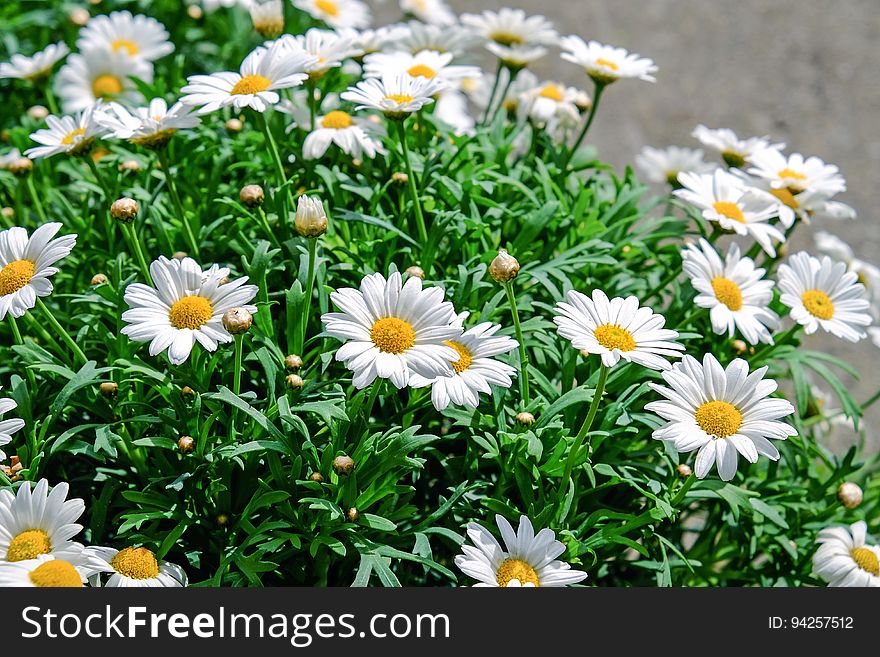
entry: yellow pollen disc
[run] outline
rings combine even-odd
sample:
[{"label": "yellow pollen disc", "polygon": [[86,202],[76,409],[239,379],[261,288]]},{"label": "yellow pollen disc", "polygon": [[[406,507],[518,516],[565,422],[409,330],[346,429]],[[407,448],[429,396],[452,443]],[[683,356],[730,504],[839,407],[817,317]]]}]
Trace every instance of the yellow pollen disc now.
[{"label": "yellow pollen disc", "polygon": [[729,167],[740,168],[744,166],[746,162],[745,157],[740,153],[735,151],[727,150],[721,153],[722,158]]},{"label": "yellow pollen disc", "polygon": [[35,262],[28,260],[16,260],[4,266],[0,270],[0,296],[8,295],[22,288],[29,283],[35,272]]},{"label": "yellow pollen disc", "polygon": [[712,279],[711,284],[717,300],[733,311],[737,311],[741,309],[743,304],[742,296],[740,288],[736,283],[729,279],[720,276]]},{"label": "yellow pollen disc", "polygon": [[707,434],[723,438],[736,434],[742,423],[742,415],[738,409],[728,402],[716,400],[703,403],[696,411],[695,416],[697,423]]},{"label": "yellow pollen disc", "polygon": [[423,77],[429,79],[435,78],[437,74],[435,70],[425,65],[421,64],[417,64],[409,69],[407,72],[410,76],[415,77]]},{"label": "yellow pollen disc", "polygon": [[6,560],[10,562],[16,562],[35,558],[41,554],[48,554],[51,550],[51,542],[46,532],[38,529],[32,529],[20,533],[12,539],[8,548]]},{"label": "yellow pollen disc", "polygon": [[64,145],[70,145],[74,142],[75,138],[79,136],[84,135],[85,131],[83,128],[78,128],[63,137],[60,143]]},{"label": "yellow pollen disc", "polygon": [[231,95],[252,95],[267,90],[271,85],[271,81],[263,76],[254,74],[242,77],[234,86],[230,92]]},{"label": "yellow pollen disc", "polygon": [[598,65],[603,66],[610,69],[614,71],[619,71],[619,66],[615,62],[602,58],[597,58],[595,62]]},{"label": "yellow pollen disc", "polygon": [[452,363],[452,366],[457,375],[468,369],[472,363],[473,357],[470,351],[466,346],[459,342],[449,340],[451,341],[444,341],[444,344],[454,349],[459,355],[459,360]]},{"label": "yellow pollen disc", "polygon": [[153,552],[146,548],[141,547],[137,548],[129,547],[118,552],[112,559],[110,564],[116,572],[133,579],[148,579],[155,578],[159,573],[159,569],[157,560]]},{"label": "yellow pollen disc", "polygon": [[315,5],[318,9],[331,16],[335,17],[339,15],[339,9],[336,3],[331,0],[316,0]]},{"label": "yellow pollen disc", "polygon": [[820,290],[814,289],[803,293],[802,298],[802,302],[809,313],[818,318],[824,320],[830,320],[834,315],[835,306],[829,296]]},{"label": "yellow pollen disc", "polygon": [[777,174],[779,178],[787,178],[802,181],[807,179],[807,176],[804,174],[793,170],[789,168],[781,169]]},{"label": "yellow pollen disc", "polygon": [[139,50],[138,46],[132,41],[125,39],[118,39],[112,42],[111,47],[112,51],[115,53],[121,50],[126,50],[129,56],[134,56],[138,54]]},{"label": "yellow pollen disc", "polygon": [[787,206],[793,209],[797,209],[801,206],[791,191],[787,188],[783,188],[779,189],[773,189],[769,192]]},{"label": "yellow pollen disc", "polygon": [[523,44],[525,42],[524,38],[520,35],[502,31],[497,31],[489,35],[489,38],[493,41],[501,45],[507,46]]},{"label": "yellow pollen disc", "polygon": [[337,129],[345,129],[350,127],[353,123],[351,116],[345,112],[336,110],[338,111],[331,111],[322,118],[321,122],[322,128]]},{"label": "yellow pollen disc", "polygon": [[876,553],[868,547],[856,547],[850,552],[853,559],[859,567],[859,568],[876,576],[880,576],[880,562]]},{"label": "yellow pollen disc", "polygon": [[173,304],[169,311],[169,319],[172,325],[178,329],[198,329],[210,320],[213,315],[213,307],[210,301],[204,297],[196,296],[188,296],[182,298]]},{"label": "yellow pollen disc", "polygon": [[376,321],[371,328],[370,337],[372,341],[380,351],[387,353],[400,354],[415,345],[415,332],[411,324],[401,319],[394,317],[386,317]]},{"label": "yellow pollen disc", "polygon": [[563,99],[563,90],[557,85],[551,83],[544,86],[539,95],[542,97],[550,99],[560,103]]},{"label": "yellow pollen disc", "polygon": [[82,579],[74,567],[68,562],[61,560],[51,560],[39,566],[29,573],[29,578],[35,587],[58,587],[79,588],[83,587]]},{"label": "yellow pollen disc", "polygon": [[744,215],[741,209],[736,203],[723,201],[713,203],[713,208],[718,214],[741,223],[746,223]]},{"label": "yellow pollen disc", "polygon": [[606,324],[597,327],[594,331],[594,335],[599,344],[609,350],[614,349],[622,351],[633,351],[636,347],[636,343],[631,333],[626,329],[618,325],[610,324]]},{"label": "yellow pollen disc", "polygon": [[97,98],[111,98],[121,93],[123,89],[123,85],[119,78],[110,74],[103,74],[94,79],[92,86],[93,95]]},{"label": "yellow pollen disc", "polygon": [[509,558],[502,562],[499,567],[496,574],[496,579],[500,587],[506,587],[512,579],[516,579],[523,585],[530,583],[537,587],[540,583],[537,573],[533,567],[522,560]]},{"label": "yellow pollen disc", "polygon": [[389,100],[401,105],[404,104],[411,103],[414,99],[412,96],[403,94],[392,94],[384,96],[384,100]]}]

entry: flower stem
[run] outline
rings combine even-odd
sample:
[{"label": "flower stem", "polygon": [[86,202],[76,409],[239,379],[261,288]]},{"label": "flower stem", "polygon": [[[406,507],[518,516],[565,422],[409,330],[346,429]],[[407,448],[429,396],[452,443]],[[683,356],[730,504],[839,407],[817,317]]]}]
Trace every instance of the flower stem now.
[{"label": "flower stem", "polygon": [[83,351],[60,324],[49,309],[43,302],[41,298],[37,297],[36,304],[46,317],[47,320],[54,330],[62,340],[74,354],[81,365],[89,361]]},{"label": "flower stem", "polygon": [[[233,391],[236,397],[240,396],[241,388],[241,377],[243,357],[243,334],[237,334],[233,336],[234,338],[234,360],[233,383]],[[230,422],[230,433],[233,438],[235,431],[235,427],[237,416],[237,408],[233,406]]]},{"label": "flower stem", "polygon": [[[7,314],[7,316],[16,344],[23,345],[24,343],[15,318],[11,314]],[[25,367],[25,371],[28,381],[30,391],[33,395],[36,390],[36,383],[34,375],[32,371],[29,367]]]},{"label": "flower stem", "polygon": [[287,179],[278,147],[266,118],[263,113],[258,113],[257,116],[273,161],[276,177],[277,193],[282,195],[281,200],[279,219],[279,226],[282,232],[282,236],[286,239],[286,235],[288,220],[288,200],[291,200],[291,194],[290,189],[286,187]]},{"label": "flower stem", "polygon": [[48,219],[39,196],[36,191],[32,176],[30,174],[27,178],[27,186],[38,215],[42,223],[47,223]]},{"label": "flower stem", "polygon": [[51,83],[46,79],[45,86],[45,94],[48,107],[49,110],[52,115],[59,116],[59,108],[53,90],[52,92]]},{"label": "flower stem", "polygon": [[109,202],[112,198],[111,192],[106,183],[106,182],[97,165],[90,155],[86,155],[84,158],[97,183],[101,188],[105,196],[105,200]]},{"label": "flower stem", "polygon": [[149,285],[153,287],[153,283],[144,254],[140,239],[136,231],[133,223],[123,224],[123,231],[127,234],[142,274]]},{"label": "flower stem", "polygon": [[691,473],[679,489],[671,501],[671,506],[675,507],[682,501],[685,495],[697,480],[696,475]]},{"label": "flower stem", "polygon": [[485,124],[491,114],[491,109],[497,94],[501,71],[503,70],[503,64],[500,60],[496,69],[495,78],[488,102],[484,112],[484,114],[480,122],[481,126]]},{"label": "flower stem", "polygon": [[308,322],[311,308],[314,285],[317,243],[317,238],[308,238],[308,266],[304,300],[301,321],[297,338],[298,340],[294,352],[300,354],[302,352],[306,338]]},{"label": "flower stem", "polygon": [[305,84],[308,92],[308,103],[310,119],[309,126],[310,124],[310,131],[314,131],[316,128],[316,123],[317,109],[315,93],[315,84],[310,80]]},{"label": "flower stem", "polygon": [[196,259],[200,259],[200,254],[198,245],[193,231],[183,207],[174,179],[170,172],[170,166],[166,151],[160,148],[156,153],[158,161],[161,167],[167,188],[172,199],[172,202],[183,226],[187,241],[192,252]]},{"label": "flower stem", "polygon": [[602,364],[600,368],[598,380],[587,415],[579,431],[569,452],[565,467],[564,475],[561,481],[559,495],[561,501],[568,486],[568,482],[573,470],[575,461],[586,436],[589,432],[596,415],[601,398],[604,392],[605,386],[610,368]]},{"label": "flower stem", "polygon": [[564,173],[567,170],[571,160],[586,136],[595,116],[605,85],[601,83],[596,83],[593,101],[586,121],[580,133],[563,162],[561,169]]},{"label": "flower stem", "polygon": [[529,360],[523,337],[512,281],[508,281],[504,286],[513,319],[515,333],[518,343],[520,367],[520,394],[524,406],[528,406],[530,400],[528,366]]},{"label": "flower stem", "polygon": [[[428,238],[425,221],[423,216],[413,169],[411,163],[409,151],[407,143],[405,125],[405,121],[397,121],[398,135],[407,172],[408,182],[408,186],[416,217],[420,244],[424,249],[427,245]],[[422,265],[427,273],[429,269],[429,263],[423,263]]]}]

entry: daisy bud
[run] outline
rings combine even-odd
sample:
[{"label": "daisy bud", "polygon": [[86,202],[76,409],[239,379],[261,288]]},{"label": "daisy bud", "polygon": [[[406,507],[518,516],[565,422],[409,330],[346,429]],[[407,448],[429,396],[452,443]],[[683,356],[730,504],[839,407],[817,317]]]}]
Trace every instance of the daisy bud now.
[{"label": "daisy bud", "polygon": [[319,483],[323,482],[324,480],[323,476],[318,472],[314,472],[309,475],[309,480],[314,482]]},{"label": "daisy bud", "polygon": [[235,307],[225,312],[222,318],[222,322],[225,329],[231,334],[235,335],[247,332],[251,327],[253,323],[253,316],[249,311],[241,307]]},{"label": "daisy bud", "polygon": [[118,167],[120,172],[138,172],[141,170],[141,166],[137,160],[130,159],[122,162]]},{"label": "daisy bud", "polygon": [[404,185],[408,183],[408,175],[404,172],[394,172],[391,177],[392,181],[401,185]]},{"label": "daisy bud", "polygon": [[229,517],[226,513],[221,513],[216,516],[216,521],[217,525],[221,527],[225,527],[229,522]]},{"label": "daisy bud", "polygon": [[679,464],[677,467],[677,471],[681,477],[686,478],[690,476],[693,472],[691,467],[686,464]]},{"label": "daisy bud", "polygon": [[189,386],[185,386],[181,388],[180,392],[181,396],[186,397],[191,397],[195,395],[195,393],[193,389]]},{"label": "daisy bud", "polygon": [[33,170],[33,161],[29,158],[24,157],[17,159],[8,165],[8,169],[14,176],[22,177],[27,175]]},{"label": "daisy bud", "polygon": [[190,18],[194,20],[199,20],[205,15],[202,9],[199,5],[190,5],[187,9],[187,13]]},{"label": "daisy bud", "polygon": [[177,251],[172,254],[172,258],[176,260],[181,261],[187,257],[188,257],[188,253],[181,251]]},{"label": "daisy bud", "polygon": [[243,128],[243,124],[241,120],[236,118],[229,118],[226,123],[226,129],[230,132],[236,133],[241,131]]},{"label": "daisy bud", "polygon": [[355,522],[359,519],[360,515],[358,510],[356,507],[352,507],[347,510],[346,514],[346,518],[351,522]]},{"label": "daisy bud", "polygon": [[111,155],[111,151],[108,149],[103,147],[99,147],[91,151],[90,155],[93,161],[93,162],[97,163],[106,156]]},{"label": "daisy bud", "polygon": [[629,253],[631,250],[631,246],[629,245],[624,245],[621,250],[622,250],[623,253]]},{"label": "daisy bud", "polygon": [[30,107],[27,111],[27,115],[33,120],[40,121],[46,118],[50,114],[47,108],[41,105],[35,105]]},{"label": "daisy bud", "polygon": [[319,199],[310,197],[306,195],[301,195],[298,200],[297,209],[295,216],[295,226],[297,231],[301,236],[309,238],[316,238],[327,231],[328,221],[323,206]]},{"label": "daisy bud", "polygon": [[425,273],[423,269],[418,266],[414,265],[406,268],[406,273],[411,276],[417,277],[424,280]]},{"label": "daisy bud", "polygon": [[340,455],[335,458],[332,463],[332,468],[336,474],[342,476],[351,474],[355,466],[355,462],[351,457],[344,455]]},{"label": "daisy bud", "polygon": [[6,206],[0,210],[0,214],[3,218],[10,219],[15,216],[15,212],[13,208]]},{"label": "daisy bud", "polygon": [[352,161],[352,165],[357,168],[358,167],[362,166],[363,162],[364,161],[358,158],[353,158]]},{"label": "daisy bud", "polygon": [[96,273],[92,278],[90,282],[91,287],[97,286],[105,284],[109,282],[107,276],[102,273]]},{"label": "daisy bud", "polygon": [[515,278],[520,270],[520,266],[517,260],[504,249],[500,249],[497,256],[491,262],[489,268],[489,273],[496,282],[501,283],[506,283]]},{"label": "daisy bud", "polygon": [[194,448],[194,439],[189,436],[184,435],[180,436],[177,442],[178,448],[181,453],[186,454],[192,452]]},{"label": "daisy bud", "polygon": [[858,485],[852,482],[844,482],[838,487],[837,496],[842,505],[848,509],[854,509],[860,505],[863,499],[863,491]]},{"label": "daisy bud", "polygon": [[589,111],[592,106],[592,100],[589,95],[585,92],[581,90],[577,92],[574,101],[576,106],[581,113],[585,113]]},{"label": "daisy bud", "polygon": [[261,4],[254,3],[250,8],[250,13],[255,30],[263,37],[267,39],[271,39],[277,37],[284,30],[284,20],[282,4],[281,0],[269,0]]},{"label": "daisy bud", "polygon": [[112,382],[103,382],[99,385],[99,389],[102,395],[109,398],[115,398],[118,393],[118,383],[110,381]]},{"label": "daisy bud", "polygon": [[250,184],[241,188],[239,196],[242,203],[248,207],[254,207],[261,206],[264,201],[264,191],[261,186],[254,184]]},{"label": "daisy bud", "polygon": [[291,354],[285,357],[284,362],[286,368],[292,370],[299,370],[303,365],[303,361],[301,357],[295,354]]},{"label": "daisy bud", "polygon": [[128,224],[134,221],[139,211],[139,204],[133,198],[123,197],[113,202],[110,209],[111,216],[122,224]]},{"label": "daisy bud", "polygon": [[298,389],[302,388],[304,385],[304,380],[299,375],[291,374],[286,377],[285,381],[287,386],[291,388]]},{"label": "daisy bud", "polygon": [[18,456],[12,455],[10,458],[10,466],[0,466],[7,477],[13,482],[18,481],[22,478],[20,474],[23,468]]},{"label": "daisy bud", "polygon": [[523,412],[518,413],[515,417],[516,422],[521,425],[525,426],[529,426],[535,423],[535,418],[533,414],[528,412],[523,411]]},{"label": "daisy bud", "polygon": [[81,7],[74,7],[67,16],[70,23],[77,27],[84,27],[91,17],[89,11]]},{"label": "daisy bud", "polygon": [[738,354],[742,354],[746,352],[749,346],[741,339],[736,339],[731,342],[731,346],[734,351]]}]

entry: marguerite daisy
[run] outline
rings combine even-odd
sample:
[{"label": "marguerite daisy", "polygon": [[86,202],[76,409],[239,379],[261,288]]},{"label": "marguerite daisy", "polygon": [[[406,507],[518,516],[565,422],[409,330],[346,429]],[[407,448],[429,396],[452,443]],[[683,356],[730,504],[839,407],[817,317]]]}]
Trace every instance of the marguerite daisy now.
[{"label": "marguerite daisy", "polygon": [[799,252],[788,259],[787,263],[780,265],[778,286],[781,291],[781,302],[791,309],[790,313],[793,320],[804,326],[806,334],[812,334],[820,327],[838,337],[855,342],[867,336],[862,328],[873,323],[867,312],[871,303],[865,298],[865,288],[858,280],[858,274],[848,270],[845,263],[836,263],[824,255],[821,260],[804,252]]},{"label": "marguerite daisy", "polygon": [[63,153],[73,156],[86,155],[90,151],[95,139],[107,134],[107,130],[101,123],[102,116],[100,110],[94,106],[90,106],[75,115],[58,117],[51,115],[46,118],[47,128],[36,131],[30,135],[31,139],[41,145],[26,150],[24,154],[33,159],[52,156]]},{"label": "marguerite daisy", "polygon": [[845,263],[849,271],[855,272],[858,277],[858,281],[864,285],[871,304],[871,313],[877,318],[880,313],[880,268],[873,265],[856,257],[851,247],[838,237],[820,230],[813,238],[819,251],[837,261]]},{"label": "marguerite daisy", "polygon": [[314,18],[322,21],[333,28],[353,28],[360,29],[368,27],[371,21],[370,8],[360,0],[293,0],[294,7],[306,12]]},{"label": "marguerite daisy", "polygon": [[880,587],[880,546],[867,543],[867,524],[863,521],[858,521],[849,526],[831,526],[820,531],[817,540],[820,546],[813,558],[813,570],[816,575],[828,583],[830,587]]},{"label": "marguerite daisy", "polygon": [[405,387],[414,373],[427,379],[454,375],[453,363],[461,358],[459,352],[445,342],[460,339],[462,330],[451,303],[443,301],[444,291],[437,287],[423,289],[419,277],[409,277],[404,285],[399,272],[394,272],[387,279],[380,273],[364,276],[359,289],[347,288],[334,291],[330,299],[342,312],[321,315],[326,333],[345,342],[337,351],[336,360],[343,362],[354,374],[352,384],[359,389],[369,386],[376,378],[390,379],[397,388]]},{"label": "marguerite daisy", "polygon": [[254,1],[248,8],[255,29],[259,34],[265,38],[274,38],[283,32],[284,26],[284,8],[281,0]]},{"label": "marguerite daisy", "polygon": [[101,585],[101,574],[112,573],[102,587],[186,587],[188,582],[185,571],[179,566],[158,559],[152,551],[144,547],[129,547],[119,550],[107,547],[89,547],[84,550],[90,558],[89,564],[98,575],[92,582],[96,585]]},{"label": "marguerite daisy", "polygon": [[69,487],[66,482],[58,483],[49,493],[47,479],[41,479],[32,490],[30,481],[23,482],[15,494],[8,490],[0,490],[0,561],[17,562],[36,558],[40,555],[49,555],[68,561],[75,561],[82,552],[82,545],[69,540],[83,529],[76,521],[85,510],[84,502],[81,498],[67,499]]},{"label": "marguerite daisy", "polygon": [[391,53],[376,53],[366,56],[364,60],[364,76],[378,78],[403,74],[428,79],[439,79],[451,84],[466,78],[479,76],[480,71],[479,67],[456,65],[451,64],[453,57],[452,53],[442,53],[435,51],[421,51],[413,55],[403,51],[398,51]]},{"label": "marguerite daisy", "polygon": [[77,555],[66,555],[66,558],[57,558],[51,555],[42,554],[32,559],[13,562],[0,562],[0,588],[9,587],[81,588],[85,586],[87,576],[93,571],[88,565],[88,558],[81,552]]},{"label": "marguerite daisy", "polygon": [[414,17],[427,24],[442,26],[450,26],[454,25],[458,22],[456,15],[444,0],[399,0],[400,8],[404,13]]},{"label": "marguerite daisy", "polygon": [[539,15],[528,16],[522,9],[502,8],[498,11],[484,11],[479,14],[466,13],[461,16],[462,24],[471,28],[481,37],[486,40],[502,46],[547,45],[557,42],[558,34],[551,22],[543,16]]},{"label": "marguerite daisy", "polygon": [[362,55],[362,51],[355,46],[352,36],[331,31],[312,28],[303,35],[284,35],[275,42],[289,52],[298,53],[304,53],[314,58],[303,67],[311,81],[317,81],[332,68],[340,67],[344,60]]},{"label": "marguerite daisy", "polygon": [[666,183],[675,188],[679,187],[678,176],[680,172],[688,172],[700,174],[713,171],[715,166],[703,160],[703,150],[672,146],[662,149],[646,146],[635,157],[635,164],[649,181],[659,183]]},{"label": "marguerite daisy", "polygon": [[545,47],[536,45],[519,45],[505,46],[494,42],[490,42],[485,46],[489,51],[497,57],[503,66],[515,72],[528,67],[536,61],[547,55],[547,50]]},{"label": "marguerite daisy", "polygon": [[63,110],[68,113],[77,112],[101,101],[115,101],[131,104],[137,104],[143,101],[143,97],[136,88],[133,78],[139,79],[145,82],[152,82],[153,68],[149,62],[117,53],[108,53],[96,50],[90,50],[71,55],[65,64],[59,71],[55,81],[55,88],[62,102]]},{"label": "marguerite daisy", "polygon": [[783,440],[796,434],[794,428],[778,420],[794,413],[794,407],[785,399],[768,397],[778,388],[775,381],[763,378],[767,371],[766,365],[749,374],[749,364],[744,359],[735,359],[725,369],[712,354],[706,354],[701,363],[689,355],[661,375],[668,387],[650,383],[650,387],[663,396],[666,400],[650,402],[644,408],[667,420],[666,424],[653,432],[653,438],[669,442],[679,452],[698,451],[694,470],[697,478],[705,478],[715,463],[722,481],[731,481],[737,470],[737,452],[753,464],[761,454],[777,461],[780,453],[768,439]]},{"label": "marguerite daisy", "polygon": [[336,145],[347,154],[355,158],[367,157],[372,159],[377,154],[387,153],[380,141],[370,135],[379,131],[381,127],[367,119],[353,116],[345,111],[334,110],[315,118],[316,127],[309,132],[303,144],[303,157],[308,160],[320,158],[325,154],[331,143]]},{"label": "marguerite daisy", "polygon": [[479,581],[474,587],[562,587],[577,583],[588,577],[586,572],[572,569],[570,565],[557,559],[566,549],[564,544],[555,539],[555,533],[546,527],[536,534],[529,518],[524,515],[520,517],[516,533],[504,516],[496,515],[495,520],[504,541],[504,548],[486,528],[475,522],[468,523],[467,533],[474,545],[462,545],[462,554],[455,556],[455,564],[462,572]]},{"label": "marguerite daisy", "polygon": [[628,53],[625,49],[601,44],[595,41],[586,42],[579,36],[573,35],[561,38],[562,58],[566,60],[581,66],[596,84],[606,85],[623,78],[636,78],[647,81],[655,82],[653,75],[658,69],[651,59],[643,58],[636,54]]},{"label": "marguerite daisy", "polygon": [[405,74],[378,78],[370,78],[359,81],[355,87],[351,87],[341,94],[341,98],[358,104],[356,109],[370,108],[380,110],[390,119],[400,120],[434,102],[433,96],[445,88],[446,83],[436,78],[431,79],[420,77],[413,77]]},{"label": "marguerite daisy", "polygon": [[122,320],[128,324],[120,331],[136,342],[150,342],[149,353],[154,356],[167,349],[170,362],[178,366],[187,360],[196,341],[209,351],[216,351],[218,344],[232,342],[232,335],[223,327],[222,318],[226,311],[240,306],[254,314],[258,309],[249,303],[256,295],[258,288],[254,285],[246,285],[248,278],[243,277],[227,282],[230,270],[214,265],[204,272],[193,259],[171,260],[161,256],[149,266],[155,288],[139,283],[130,284],[126,289],[124,298],[129,307],[122,315]]},{"label": "marguerite daisy", "polygon": [[132,112],[117,103],[107,105],[100,119],[101,123],[111,132],[113,137],[127,140],[133,144],[153,150],[164,147],[177,130],[196,127],[201,123],[201,119],[193,114],[194,110],[193,106],[177,102],[169,109],[165,100],[159,97],[151,100],[147,107],[139,107]]},{"label": "marguerite daisy", "polygon": [[415,374],[410,377],[410,387],[417,388],[431,386],[431,394],[432,402],[436,409],[443,411],[450,403],[476,409],[479,404],[479,393],[491,394],[490,383],[507,388],[512,385],[512,377],[516,372],[515,368],[494,359],[494,356],[505,353],[517,348],[518,342],[512,338],[494,335],[501,327],[490,322],[484,322],[466,331],[454,340],[448,340],[444,344],[453,348],[459,355],[459,359],[452,364],[454,372],[451,376],[441,376],[431,379]]},{"label": "marguerite daisy", "polygon": [[711,129],[700,123],[691,134],[705,146],[718,151],[726,164],[731,167],[742,168],[745,164],[750,163],[753,156],[758,153],[767,149],[780,150],[785,147],[784,143],[771,144],[767,137],[753,137],[741,140],[732,130],[724,128]]},{"label": "marguerite daisy", "polygon": [[683,345],[671,341],[678,337],[677,331],[663,328],[666,320],[647,307],[640,307],[638,299],[634,296],[609,300],[603,291],[596,289],[592,291],[592,298],[571,289],[567,294],[565,302],[559,302],[555,309],[557,314],[552,320],[557,324],[559,334],[571,341],[573,347],[586,352],[600,355],[603,365],[611,368],[622,359],[656,370],[665,370],[671,366],[666,358],[677,358],[684,349]]},{"label": "marguerite daisy", "polygon": [[0,78],[11,78],[27,80],[33,82],[37,81],[48,76],[57,62],[67,56],[70,50],[64,42],[51,45],[29,57],[19,54],[13,54],[9,63],[0,63]]},{"label": "marguerite daisy", "polygon": [[545,82],[523,92],[517,102],[518,113],[521,119],[527,118],[538,126],[545,127],[551,132],[559,124],[571,126],[576,125],[580,119],[580,113],[576,103],[580,92],[576,88],[567,86],[561,83],[551,81]]},{"label": "marguerite daisy", "polygon": [[787,190],[792,194],[798,194],[805,191],[813,191],[829,197],[846,190],[846,182],[836,166],[825,163],[817,157],[805,157],[797,152],[786,156],[778,150],[769,147],[753,155],[748,173],[768,181],[773,190]]},{"label": "marguerite daisy", "polygon": [[0,232],[0,320],[4,319],[7,313],[16,318],[23,316],[27,311],[35,306],[37,298],[49,296],[54,291],[50,278],[59,271],[53,264],[69,255],[76,243],[76,235],[66,235],[53,239],[62,227],[61,223],[55,222],[41,225],[29,237],[25,228],[15,227]]},{"label": "marguerite daisy", "polygon": [[710,309],[710,318],[714,332],[719,335],[726,333],[731,338],[737,328],[748,343],[754,345],[760,342],[772,344],[773,340],[770,330],[777,330],[780,325],[779,316],[768,307],[773,298],[773,281],[763,279],[765,269],[755,267],[753,259],[740,256],[740,248],[732,242],[723,261],[709,242],[701,238],[699,247],[692,244],[682,251],[684,270],[698,294],[694,301],[697,306]]},{"label": "marguerite daisy", "polygon": [[450,52],[457,56],[469,49],[478,40],[473,32],[458,25],[441,26],[428,24],[417,21],[410,21],[399,29],[392,39],[387,42],[389,49],[406,51],[414,54],[424,50],[429,50],[443,53]]},{"label": "marguerite daisy", "polygon": [[[4,414],[16,408],[17,404],[15,400],[8,398],[0,398],[0,448],[11,442],[11,434],[23,428],[25,424],[23,420],[19,418],[5,420],[1,419]],[[7,457],[4,451],[0,449],[0,461],[5,461]],[[0,386],[1,391],[3,386]]]},{"label": "marguerite daisy", "polygon": [[116,11],[106,15],[93,16],[79,33],[76,46],[83,52],[95,50],[120,54],[145,61],[152,62],[174,51],[174,46],[165,27],[153,18],[142,15],[133,15],[128,11]]}]

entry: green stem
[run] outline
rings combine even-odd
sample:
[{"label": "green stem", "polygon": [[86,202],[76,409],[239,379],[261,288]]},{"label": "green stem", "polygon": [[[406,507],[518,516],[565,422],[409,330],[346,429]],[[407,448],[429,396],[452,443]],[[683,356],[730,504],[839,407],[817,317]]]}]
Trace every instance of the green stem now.
[{"label": "green stem", "polygon": [[85,160],[97,183],[101,188],[104,194],[106,200],[108,203],[112,199],[112,195],[108,186],[96,163],[89,154],[82,158]]},{"label": "green stem", "polygon": [[[398,135],[407,172],[408,182],[408,186],[416,217],[420,244],[424,249],[427,245],[428,238],[425,221],[423,216],[413,169],[411,163],[409,151],[407,143],[405,125],[405,121],[397,121]],[[430,263],[421,263],[426,273],[429,271]]]},{"label": "green stem", "polygon": [[794,326],[780,334],[772,345],[766,345],[751,358],[751,361],[756,363],[773,351],[776,347],[784,345],[797,335],[803,327],[799,324],[795,324]]},{"label": "green stem", "polygon": [[880,390],[879,390],[861,405],[861,409],[863,413],[869,408],[876,402],[880,399]]},{"label": "green stem", "polygon": [[40,309],[53,329],[72,352],[80,362],[83,366],[88,360],[83,351],[60,324],[49,309],[43,302],[41,298],[37,297],[36,304]]},{"label": "green stem", "polygon": [[579,135],[564,160],[561,169],[564,173],[567,170],[571,160],[583,141],[587,134],[595,116],[605,85],[601,83],[596,83],[593,101],[586,121]]},{"label": "green stem", "polygon": [[299,354],[303,352],[304,344],[306,339],[307,329],[311,308],[314,285],[317,242],[317,238],[308,238],[308,266],[306,284],[301,323],[299,329],[298,342],[294,351]]},{"label": "green stem", "polygon": [[194,257],[200,261],[200,254],[198,244],[193,231],[186,214],[173,177],[170,171],[170,164],[165,149],[160,149],[156,151],[157,159],[161,167],[167,188],[176,212],[183,226],[187,241]]},{"label": "green stem", "polygon": [[653,288],[640,300],[643,305],[649,300],[667,288],[667,286],[677,279],[681,272],[680,270],[673,271],[663,280],[659,284]]},{"label": "green stem", "polygon": [[282,232],[282,237],[286,240],[286,235],[288,220],[288,201],[292,202],[292,197],[289,187],[286,186],[287,180],[279,150],[267,120],[264,114],[258,112],[257,116],[274,164],[276,179],[277,193],[282,195],[279,216],[279,227]]},{"label": "green stem", "polygon": [[48,219],[42,204],[36,191],[32,175],[27,175],[27,185],[38,215],[42,223],[47,223]]},{"label": "green stem", "polygon": [[[7,314],[7,316],[16,344],[23,345],[24,343],[15,318],[11,314]],[[32,371],[29,367],[25,367],[25,373],[27,377],[31,394],[35,394],[36,388],[36,383],[34,375]]]},{"label": "green stem", "polygon": [[[234,361],[233,384],[233,391],[236,397],[240,396],[241,388],[241,377],[243,358],[243,342],[244,334],[237,334],[233,336],[234,338]],[[237,417],[237,408],[233,406],[230,422],[230,431],[231,437],[234,437]]]},{"label": "green stem", "polygon": [[60,115],[58,106],[57,101],[51,87],[51,83],[46,79],[45,86],[45,94],[48,107],[49,110],[52,115],[58,116]]},{"label": "green stem", "polygon": [[281,248],[281,243],[270,225],[266,214],[262,207],[258,207],[256,213],[263,229],[266,233],[268,238],[274,243],[276,247]]},{"label": "green stem", "polygon": [[500,80],[500,74],[504,67],[503,63],[499,60],[496,70],[495,78],[487,105],[485,109],[484,114],[480,121],[480,126],[484,125],[491,114],[491,109],[494,104]]},{"label": "green stem", "polygon": [[561,481],[559,495],[559,499],[562,500],[567,489],[569,479],[572,473],[577,456],[584,441],[589,432],[597,412],[600,401],[604,392],[605,386],[610,368],[602,364],[600,368],[598,380],[590,406],[586,417],[579,431],[569,452],[565,467],[564,475]]},{"label": "green stem", "polygon": [[316,122],[317,110],[315,92],[315,84],[310,80],[305,84],[308,92],[308,103],[310,119],[310,130],[314,131],[316,127]]},{"label": "green stem", "polygon": [[133,223],[123,224],[123,230],[127,235],[134,251],[139,266],[142,274],[148,285],[153,286],[153,282],[150,273],[144,254],[144,250]]},{"label": "green stem", "polygon": [[683,499],[685,495],[692,486],[696,482],[697,478],[695,474],[691,473],[677,492],[671,501],[671,506],[676,507]]},{"label": "green stem", "polygon": [[681,329],[687,326],[691,323],[699,316],[703,313],[705,309],[700,307],[696,307],[694,311],[687,315],[678,325]]},{"label": "green stem", "polygon": [[518,343],[520,366],[520,393],[524,408],[528,406],[530,400],[528,368],[529,360],[523,337],[512,281],[508,281],[504,286],[513,319],[515,333]]}]

